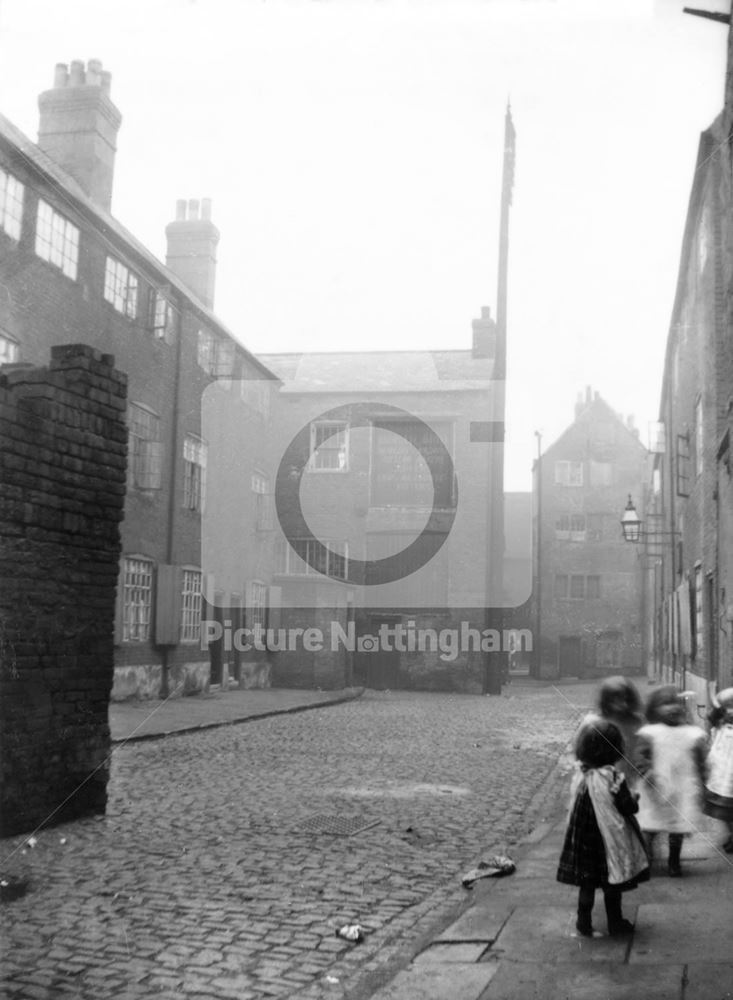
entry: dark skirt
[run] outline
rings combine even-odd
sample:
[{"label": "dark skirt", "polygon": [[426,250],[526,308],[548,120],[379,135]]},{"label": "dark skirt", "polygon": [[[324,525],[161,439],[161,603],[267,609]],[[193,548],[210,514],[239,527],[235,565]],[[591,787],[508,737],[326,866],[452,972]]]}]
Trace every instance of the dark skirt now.
[{"label": "dark skirt", "polygon": [[[557,880],[566,884],[616,890],[621,892],[633,889],[640,883],[649,880],[649,870],[647,869],[625,883],[608,885],[608,871],[605,848],[588,790],[584,786],[576,796],[571,812],[558,866]],[[627,821],[637,826],[637,832],[641,841],[641,835],[638,831],[638,826],[632,818],[627,817]]]}]

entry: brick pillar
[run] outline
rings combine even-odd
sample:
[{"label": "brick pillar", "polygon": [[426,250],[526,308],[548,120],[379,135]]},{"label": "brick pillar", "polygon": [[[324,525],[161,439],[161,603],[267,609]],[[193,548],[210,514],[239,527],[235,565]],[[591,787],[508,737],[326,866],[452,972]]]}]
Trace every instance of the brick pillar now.
[{"label": "brick pillar", "polygon": [[114,359],[82,345],[53,347],[50,368],[0,368],[0,834],[8,835],[105,809],[110,747],[108,705],[113,677],[114,607],[125,490],[126,444],[126,376],[114,369]]}]

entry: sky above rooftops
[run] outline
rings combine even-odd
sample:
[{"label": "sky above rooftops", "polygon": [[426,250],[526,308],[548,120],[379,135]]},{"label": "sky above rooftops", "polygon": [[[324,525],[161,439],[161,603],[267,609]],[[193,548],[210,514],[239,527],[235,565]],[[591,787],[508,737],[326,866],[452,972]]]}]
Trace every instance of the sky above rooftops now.
[{"label": "sky above rooftops", "polygon": [[[164,231],[179,198],[213,198],[213,220],[221,231],[215,312],[249,349],[264,352],[312,350],[453,349],[470,347],[472,322],[483,305],[495,306],[504,110],[510,97],[517,138],[508,302],[507,488],[528,488],[537,430],[551,443],[572,420],[575,397],[589,383],[621,414],[634,414],[644,443],[658,406],[664,348],[675,289],[683,229],[699,135],[722,109],[726,27],[683,14],[678,0],[211,0],[94,0],[0,0],[0,109],[33,139],[37,133],[37,95],[52,84],[54,63],[98,57],[112,74],[112,98],[123,114],[117,154],[113,214],[158,256],[165,257]],[[730,4],[709,0],[708,9],[728,10]]]}]

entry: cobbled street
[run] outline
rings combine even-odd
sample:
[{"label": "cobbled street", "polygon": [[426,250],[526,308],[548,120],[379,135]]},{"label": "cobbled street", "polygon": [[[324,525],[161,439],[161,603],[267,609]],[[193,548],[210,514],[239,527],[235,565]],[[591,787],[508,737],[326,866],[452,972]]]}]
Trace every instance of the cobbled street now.
[{"label": "cobbled street", "polygon": [[[363,987],[398,946],[408,958],[410,944],[447,903],[461,898],[460,876],[488,853],[510,850],[534,823],[526,808],[563,751],[592,695],[592,685],[539,686],[512,684],[501,697],[371,691],[346,704],[118,748],[114,750],[107,816],[42,830],[33,848],[17,837],[2,841],[3,877],[30,879],[28,894],[0,906],[3,954],[2,998],[211,998],[318,997],[366,995]],[[348,837],[300,829],[309,816],[359,817],[374,826]],[[358,946],[336,937],[337,927],[356,921],[369,931]]]}]

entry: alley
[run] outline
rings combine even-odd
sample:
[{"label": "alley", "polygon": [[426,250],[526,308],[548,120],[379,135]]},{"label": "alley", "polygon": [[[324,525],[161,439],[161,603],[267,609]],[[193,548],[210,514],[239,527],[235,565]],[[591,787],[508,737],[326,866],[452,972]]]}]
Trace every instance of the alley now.
[{"label": "alley", "polygon": [[[460,875],[487,851],[510,849],[530,824],[522,814],[570,736],[591,695],[590,685],[510,686],[501,698],[372,691],[351,703],[115,749],[107,816],[42,831],[31,849],[18,837],[3,841],[3,875],[30,879],[27,895],[1,907],[4,975],[2,998],[204,996],[211,998],[252,998],[297,995],[342,995],[380,965],[386,947],[398,940],[405,949],[442,904],[460,897]],[[357,819],[368,828],[348,837],[309,831],[304,822],[315,815]],[[368,930],[365,942],[357,947],[336,937],[336,928],[354,920]]]}]

